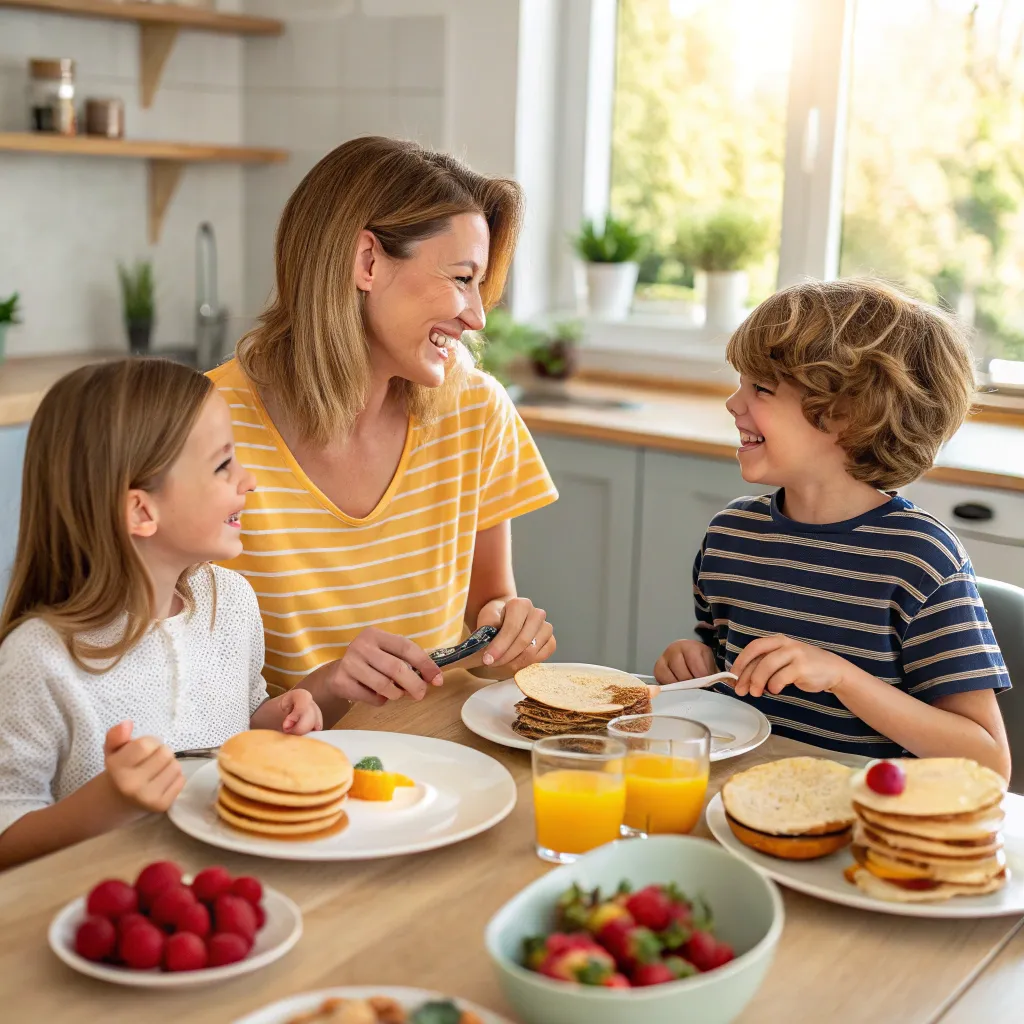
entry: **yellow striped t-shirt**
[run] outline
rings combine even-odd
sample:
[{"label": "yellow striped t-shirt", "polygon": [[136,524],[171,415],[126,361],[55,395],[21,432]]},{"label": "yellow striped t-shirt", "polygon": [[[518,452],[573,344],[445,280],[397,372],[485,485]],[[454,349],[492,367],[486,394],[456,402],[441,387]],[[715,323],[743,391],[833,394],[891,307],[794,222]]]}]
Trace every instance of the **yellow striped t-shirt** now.
[{"label": "yellow striped t-shirt", "polygon": [[236,359],[209,373],[231,410],[238,459],[256,475],[257,490],[249,496],[242,520],[243,554],[227,564],[250,580],[258,598],[266,639],[265,679],[271,684],[289,688],[318,666],[338,658],[359,632],[370,626],[408,637],[427,650],[456,642],[462,631],[476,532],[555,501],[558,496],[534,443],[503,387],[491,377],[475,369],[439,420],[426,426],[411,419],[398,469],[377,507],[364,520],[348,516],[331,502],[305,474],[284,443]]}]

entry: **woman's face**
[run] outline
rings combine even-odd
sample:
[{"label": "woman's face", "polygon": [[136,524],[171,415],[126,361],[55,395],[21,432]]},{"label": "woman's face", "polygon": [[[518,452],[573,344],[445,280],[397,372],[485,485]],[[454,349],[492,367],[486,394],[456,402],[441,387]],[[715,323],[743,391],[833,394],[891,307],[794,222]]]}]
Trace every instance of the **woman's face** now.
[{"label": "woman's face", "polygon": [[483,215],[466,213],[452,217],[447,231],[417,243],[411,258],[393,261],[382,251],[373,234],[365,230],[360,236],[354,275],[356,285],[364,294],[364,316],[374,370],[388,377],[400,377],[428,387],[439,387],[445,379],[446,364],[457,356],[457,341],[466,330],[482,330],[486,320],[479,289],[486,272],[489,250],[489,230]]}]

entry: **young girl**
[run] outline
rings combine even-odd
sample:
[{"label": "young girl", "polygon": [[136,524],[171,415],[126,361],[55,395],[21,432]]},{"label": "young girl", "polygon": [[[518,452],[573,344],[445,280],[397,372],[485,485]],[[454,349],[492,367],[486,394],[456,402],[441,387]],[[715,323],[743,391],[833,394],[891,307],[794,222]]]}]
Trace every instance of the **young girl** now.
[{"label": "young girl", "polygon": [[235,459],[230,410],[208,379],[189,368],[164,360],[132,359],[85,367],[64,377],[47,394],[33,420],[27,443],[18,549],[0,628],[0,868],[27,861],[132,821],[149,811],[165,812],[185,784],[174,750],[217,745],[246,728],[270,728],[301,735],[323,727],[320,711],[307,690],[297,689],[269,700],[261,672],[265,650],[257,598],[244,578],[209,562],[233,558],[242,551],[239,518],[255,480]]}]

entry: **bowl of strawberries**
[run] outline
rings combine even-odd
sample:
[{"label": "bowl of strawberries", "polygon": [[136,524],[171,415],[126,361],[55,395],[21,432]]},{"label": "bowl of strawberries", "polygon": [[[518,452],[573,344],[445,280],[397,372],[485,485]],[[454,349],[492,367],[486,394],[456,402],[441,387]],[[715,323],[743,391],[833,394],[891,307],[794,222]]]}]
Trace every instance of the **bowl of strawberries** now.
[{"label": "bowl of strawberries", "polygon": [[527,1024],[629,1024],[641,1018],[645,1024],[675,1024],[682,1019],[721,1024],[735,1020],[752,998],[771,964],[783,928],[784,910],[776,885],[710,840],[669,835],[619,841],[600,848],[538,879],[501,908],[486,927],[486,945],[507,999]]}]

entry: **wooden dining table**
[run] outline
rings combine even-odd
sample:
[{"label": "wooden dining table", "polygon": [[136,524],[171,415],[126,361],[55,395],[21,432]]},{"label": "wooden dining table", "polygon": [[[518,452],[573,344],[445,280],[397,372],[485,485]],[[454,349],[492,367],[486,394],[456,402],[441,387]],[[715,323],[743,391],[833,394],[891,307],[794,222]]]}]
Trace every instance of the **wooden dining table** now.
[{"label": "wooden dining table", "polygon": [[[496,910],[527,884],[551,868],[534,855],[530,754],[498,746],[469,733],[460,720],[460,706],[481,683],[465,672],[455,671],[420,703],[400,701],[379,709],[355,707],[341,726],[436,736],[480,749],[507,766],[518,788],[518,804],[506,819],[486,833],[453,846],[423,854],[360,862],[294,862],[260,859],[212,848],[182,834],[165,816],[156,816],[0,874],[0,1021],[10,1024],[110,1024],[165,1021],[224,1024],[290,994],[339,985],[413,986],[465,997],[516,1021],[502,995],[483,945],[484,926]],[[740,1019],[741,1024],[974,1024],[1024,1021],[1024,917],[975,920],[932,920],[858,911],[783,889],[786,917],[780,948],[763,985]],[[292,951],[269,967],[225,983],[162,991],[125,988],[82,976],[60,962],[47,946],[47,928],[56,911],[103,878],[133,879],[143,865],[158,858],[178,861],[187,872],[219,862],[235,873],[255,874],[296,901],[303,913],[304,935]],[[712,766],[709,796],[736,770],[797,753],[830,753],[774,735],[758,749]]]}]

